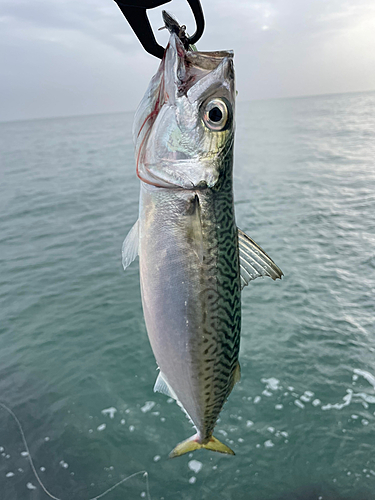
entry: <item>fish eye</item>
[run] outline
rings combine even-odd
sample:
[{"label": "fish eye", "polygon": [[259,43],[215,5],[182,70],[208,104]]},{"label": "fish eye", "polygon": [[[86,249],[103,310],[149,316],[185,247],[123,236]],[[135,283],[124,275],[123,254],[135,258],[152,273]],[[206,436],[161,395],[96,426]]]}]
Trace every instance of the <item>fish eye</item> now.
[{"label": "fish eye", "polygon": [[203,120],[206,126],[211,130],[216,131],[220,131],[224,129],[228,121],[229,115],[228,107],[224,100],[220,99],[213,99],[205,105],[203,115]]}]

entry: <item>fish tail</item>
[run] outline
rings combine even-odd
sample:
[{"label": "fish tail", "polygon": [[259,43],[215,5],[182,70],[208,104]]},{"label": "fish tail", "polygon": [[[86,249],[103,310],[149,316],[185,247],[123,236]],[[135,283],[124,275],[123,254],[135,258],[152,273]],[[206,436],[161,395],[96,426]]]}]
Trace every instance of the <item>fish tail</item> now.
[{"label": "fish tail", "polygon": [[217,439],[213,436],[201,443],[198,434],[195,435],[180,443],[175,447],[169,455],[169,458],[174,458],[190,452],[194,451],[198,449],[205,449],[225,454],[232,455],[236,455],[229,447],[222,443]]}]

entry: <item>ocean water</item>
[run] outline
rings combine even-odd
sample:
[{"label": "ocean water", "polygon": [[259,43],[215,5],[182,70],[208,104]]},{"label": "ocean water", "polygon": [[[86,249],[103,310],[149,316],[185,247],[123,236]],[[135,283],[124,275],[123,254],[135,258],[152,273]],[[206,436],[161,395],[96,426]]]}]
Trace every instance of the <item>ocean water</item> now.
[{"label": "ocean water", "polygon": [[[173,460],[167,459],[170,449],[192,434],[191,426],[177,405],[152,389],[157,374],[142,315],[137,261],[124,273],[121,266],[121,243],[137,217],[139,184],[135,172],[131,135],[132,113],[5,123],[0,123],[0,400],[14,411],[22,425],[35,466],[46,488],[56,497],[65,500],[94,498],[121,480],[139,471],[148,471],[150,499],[155,500],[375,500],[375,92],[238,103],[234,177],[237,224],[259,243],[284,271],[284,280],[257,279],[244,289],[241,355],[242,378],[223,409],[215,434],[235,450],[235,458],[202,451]],[[0,500],[48,499],[32,472],[17,424],[7,411],[0,407]],[[109,500],[148,498],[146,479],[139,473],[103,497]]]}]

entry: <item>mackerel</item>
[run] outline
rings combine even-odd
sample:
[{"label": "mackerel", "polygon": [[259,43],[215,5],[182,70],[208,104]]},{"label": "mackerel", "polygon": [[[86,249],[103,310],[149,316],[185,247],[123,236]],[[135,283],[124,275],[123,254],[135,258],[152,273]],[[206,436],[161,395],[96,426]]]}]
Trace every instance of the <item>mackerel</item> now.
[{"label": "mackerel", "polygon": [[235,453],[212,435],[220,413],[236,382],[240,379],[239,354],[241,319],[241,289],[253,279],[263,276],[279,279],[283,273],[267,254],[249,237],[236,227],[233,197],[233,164],[235,93],[233,51],[201,52],[186,50],[177,34],[172,33],[162,61],[136,113],[133,132],[136,149],[137,174],[141,182],[139,218],[124,241],[122,254],[124,269],[139,255],[142,303],[149,340],[160,371],[154,389],[175,399],[188,415],[197,431],[195,435],[177,445],[169,456],[174,457],[201,448],[228,454]]}]

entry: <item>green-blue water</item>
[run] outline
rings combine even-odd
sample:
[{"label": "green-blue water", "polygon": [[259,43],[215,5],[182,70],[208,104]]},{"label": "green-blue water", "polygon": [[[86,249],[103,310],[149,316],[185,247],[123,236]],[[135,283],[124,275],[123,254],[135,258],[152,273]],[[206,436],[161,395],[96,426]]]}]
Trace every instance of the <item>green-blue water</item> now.
[{"label": "green-blue water", "polygon": [[[235,191],[237,223],[268,252],[285,273],[283,281],[257,280],[244,289],[241,356],[242,376],[223,411],[215,433],[237,452],[234,458],[202,451],[170,461],[166,456],[175,445],[192,434],[191,426],[177,405],[152,391],[157,372],[143,321],[137,262],[124,273],[121,266],[121,244],[137,217],[139,184],[135,172],[131,134],[132,114],[122,114],[17,122],[0,124],[0,400],[10,406],[21,421],[36,467],[47,488],[56,496],[65,500],[92,498],[133,472],[148,470],[151,499],[238,500],[362,500],[375,498],[375,92],[246,103],[238,105],[235,169]],[[17,426],[7,412],[0,408],[0,500],[47,499],[31,471]],[[140,474],[106,495],[108,500],[145,498],[145,480]],[[115,407],[113,418],[103,410]]]}]

